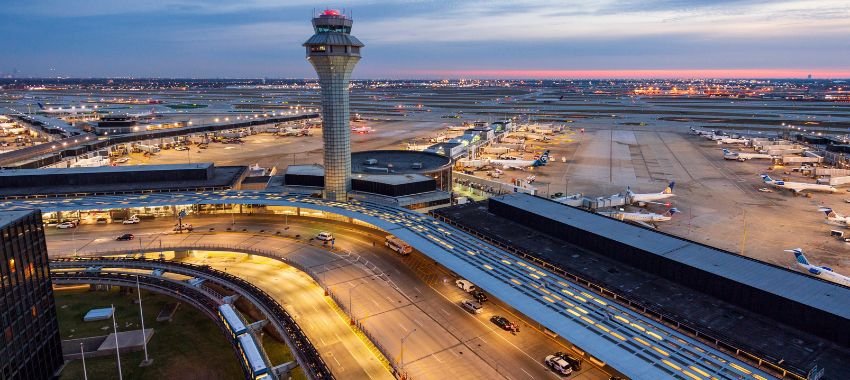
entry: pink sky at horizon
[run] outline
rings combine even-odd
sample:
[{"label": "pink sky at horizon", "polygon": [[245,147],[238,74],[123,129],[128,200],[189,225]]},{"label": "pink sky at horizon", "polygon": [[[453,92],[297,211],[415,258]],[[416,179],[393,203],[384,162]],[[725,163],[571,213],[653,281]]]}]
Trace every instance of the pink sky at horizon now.
[{"label": "pink sky at horizon", "polygon": [[627,70],[511,70],[486,69],[484,70],[419,70],[407,71],[411,75],[444,78],[477,78],[508,79],[805,79],[810,73],[813,79],[843,79],[850,78],[850,69],[823,69],[813,70],[791,69],[649,69]]}]

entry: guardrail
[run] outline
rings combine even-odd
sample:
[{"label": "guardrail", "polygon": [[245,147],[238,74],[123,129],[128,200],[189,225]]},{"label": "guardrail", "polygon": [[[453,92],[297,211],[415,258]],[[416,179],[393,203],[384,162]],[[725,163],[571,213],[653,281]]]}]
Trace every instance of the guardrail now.
[{"label": "guardrail", "polygon": [[808,372],[795,366],[779,364],[784,360],[769,355],[751,347],[733,343],[729,338],[713,331],[709,331],[686,322],[682,322],[678,316],[669,313],[647,301],[631,294],[627,295],[605,287],[553,264],[527,251],[520,249],[498,237],[483,234],[441,214],[433,212],[429,214],[437,219],[500,248],[578,283],[599,292],[605,296],[633,310],[644,314],[668,326],[714,346],[760,368],[765,369],[784,378],[791,378],[797,380],[806,380]]},{"label": "guardrail", "polygon": [[[270,319],[277,322],[280,334],[287,342],[307,375],[312,378],[321,380],[335,378],[315,347],[294,320],[277,301],[261,289],[247,281],[233,275],[204,266],[186,263],[143,258],[113,258],[97,256],[93,257],[70,257],[51,259],[51,267],[74,267],[70,264],[78,263],[82,266],[88,266],[100,264],[119,267],[143,267],[147,269],[161,268],[176,273],[206,277],[210,278],[247,296],[255,299],[255,305],[265,310],[265,314]],[[108,254],[138,253],[138,250],[111,253]],[[158,247],[147,251],[159,251]],[[187,249],[200,249],[194,246]],[[179,247],[168,250],[181,250]]]}]

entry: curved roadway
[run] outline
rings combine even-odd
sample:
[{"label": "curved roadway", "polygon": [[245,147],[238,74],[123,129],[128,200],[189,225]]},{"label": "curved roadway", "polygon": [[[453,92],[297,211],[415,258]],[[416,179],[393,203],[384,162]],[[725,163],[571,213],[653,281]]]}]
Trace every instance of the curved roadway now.
[{"label": "curved roadway", "polygon": [[0,203],[3,209],[40,208],[44,211],[61,211],[199,204],[255,204],[289,206],[322,210],[362,220],[394,234],[439,263],[471,281],[534,320],[634,379],[653,379],[673,377],[699,379],[715,378],[732,379],[750,378],[765,379],[771,376],[755,367],[643,316],[623,306],[605,299],[591,290],[570,282],[544,269],[428,216],[394,206],[375,202],[336,202],[311,197],[305,194],[285,194],[255,191],[218,191],[214,192],[158,193],[123,196],[94,196],[60,200],[14,200]]}]

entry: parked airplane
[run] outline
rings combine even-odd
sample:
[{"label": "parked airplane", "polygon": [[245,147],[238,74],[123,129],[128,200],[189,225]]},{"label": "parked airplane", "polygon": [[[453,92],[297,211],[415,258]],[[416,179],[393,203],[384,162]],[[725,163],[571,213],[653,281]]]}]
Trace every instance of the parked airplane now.
[{"label": "parked airplane", "polygon": [[796,182],[787,182],[780,180],[773,180],[768,175],[762,174],[761,176],[765,184],[780,188],[789,189],[796,193],[799,193],[805,191],[813,191],[834,193],[838,191],[834,186],[822,184],[816,184]]},{"label": "parked airplane", "polygon": [[724,148],[722,150],[724,159],[731,160],[745,161],[751,159],[771,159],[774,157],[768,154],[756,153],[732,152]]},{"label": "parked airplane", "polygon": [[829,224],[835,225],[839,226],[846,227],[850,226],[850,217],[837,213],[832,209],[828,207],[822,207],[817,210],[825,213],[828,225]]},{"label": "parked airplane", "polygon": [[127,113],[126,115],[133,118],[152,118],[156,116],[155,108],[151,107],[150,111],[145,112],[133,113]]},{"label": "parked airplane", "polygon": [[690,129],[692,134],[694,134],[700,136],[710,136],[714,135],[714,132],[713,131],[709,131],[697,129],[696,129],[692,127]]},{"label": "parked airplane", "polygon": [[375,130],[371,127],[366,126],[363,126],[359,127],[352,127],[352,132],[355,132],[360,134],[364,134],[373,132]]},{"label": "parked airplane", "polygon": [[715,139],[718,145],[725,144],[745,144],[745,145],[749,143],[749,139],[743,138],[733,138],[725,136],[719,136],[720,138],[719,139]]},{"label": "parked airplane", "polygon": [[488,160],[489,164],[501,166],[505,169],[520,169],[520,170],[531,167],[536,167],[546,165],[541,159],[529,160],[521,160],[499,159],[496,160]]},{"label": "parked airplane", "polygon": [[632,204],[637,204],[644,207],[648,203],[658,203],[657,201],[676,196],[673,193],[675,182],[671,181],[667,188],[662,191],[658,193],[653,193],[637,194],[631,191],[629,186],[626,191],[627,197],[627,201]]},{"label": "parked airplane", "polygon": [[785,252],[794,253],[796,260],[798,266],[806,270],[808,274],[825,280],[846,286],[850,286],[850,277],[845,276],[834,272],[831,268],[823,266],[819,267],[810,264],[803,252],[804,251],[800,248],[789,250],[785,250]]},{"label": "parked airplane", "polygon": [[49,114],[83,114],[92,113],[96,112],[97,105],[88,108],[82,104],[80,107],[73,106],[69,108],[53,107],[45,107],[43,103],[37,102],[38,107],[40,108],[41,112]]},{"label": "parked airplane", "polygon": [[668,221],[672,219],[672,215],[679,212],[677,208],[672,208],[663,214],[640,212],[607,211],[597,211],[598,214],[619,220],[633,222],[647,227],[656,228],[649,223]]}]

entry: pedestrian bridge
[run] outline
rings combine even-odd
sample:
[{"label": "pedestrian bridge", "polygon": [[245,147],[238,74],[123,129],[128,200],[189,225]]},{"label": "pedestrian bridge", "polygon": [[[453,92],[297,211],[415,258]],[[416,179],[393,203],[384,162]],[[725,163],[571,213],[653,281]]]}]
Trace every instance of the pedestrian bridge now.
[{"label": "pedestrian bridge", "polygon": [[759,367],[759,363],[743,360],[645,316],[578,283],[568,280],[536,264],[521,258],[429,216],[396,206],[370,201],[340,202],[311,197],[307,194],[279,193],[256,191],[210,191],[108,195],[87,195],[71,198],[47,198],[0,201],[0,209],[10,210],[40,208],[43,212],[97,210],[178,205],[211,204],[227,204],[287,206],[318,210],[345,216],[371,224],[402,239],[422,253],[488,292],[592,356],[591,360],[609,365],[632,379],[680,378],[685,379],[766,379],[785,375],[780,369]]}]

